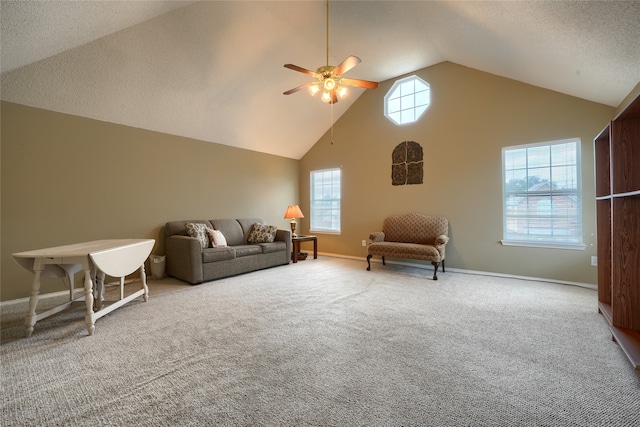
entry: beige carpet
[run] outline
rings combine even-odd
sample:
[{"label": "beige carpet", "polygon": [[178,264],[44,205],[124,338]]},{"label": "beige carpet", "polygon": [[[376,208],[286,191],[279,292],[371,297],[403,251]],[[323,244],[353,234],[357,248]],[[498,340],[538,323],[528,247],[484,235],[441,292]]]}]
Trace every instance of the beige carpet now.
[{"label": "beige carpet", "polygon": [[565,285],[454,273],[440,273],[438,282],[430,279],[432,271],[375,263],[367,273],[365,261],[321,258],[194,286],[172,280],[150,281],[150,300],[134,302],[97,321],[95,336],[87,337],[82,304],[37,324],[32,338],[22,338],[26,303],[2,307],[1,325],[2,426],[203,426],[207,425],[276,426],[514,426],[637,426],[640,420],[640,373],[634,370],[618,346],[612,342],[604,319],[597,312],[596,291]]}]

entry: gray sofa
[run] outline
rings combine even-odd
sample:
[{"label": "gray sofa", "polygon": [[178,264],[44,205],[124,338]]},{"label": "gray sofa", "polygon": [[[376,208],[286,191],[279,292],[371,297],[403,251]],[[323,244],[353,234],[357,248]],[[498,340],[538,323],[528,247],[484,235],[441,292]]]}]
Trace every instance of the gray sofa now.
[{"label": "gray sofa", "polygon": [[[166,271],[168,275],[190,283],[195,284],[279,265],[285,265],[289,263],[291,256],[291,230],[277,229],[274,241],[269,243],[247,243],[254,223],[265,225],[265,220],[261,218],[244,218],[239,219],[190,220],[167,222],[165,228],[165,241]],[[199,240],[188,235],[186,228],[186,223],[203,224],[208,228],[221,231],[225,238],[228,246],[203,248]]]}]

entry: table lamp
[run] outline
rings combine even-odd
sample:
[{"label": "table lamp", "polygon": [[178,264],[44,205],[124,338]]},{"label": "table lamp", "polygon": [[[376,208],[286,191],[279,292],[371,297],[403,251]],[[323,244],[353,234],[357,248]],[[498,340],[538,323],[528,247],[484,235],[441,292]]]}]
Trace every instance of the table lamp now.
[{"label": "table lamp", "polygon": [[296,218],[305,218],[301,211],[298,205],[289,205],[285,213],[284,218],[287,219],[291,219],[291,225],[292,237],[297,237],[297,234],[295,233],[296,225]]}]

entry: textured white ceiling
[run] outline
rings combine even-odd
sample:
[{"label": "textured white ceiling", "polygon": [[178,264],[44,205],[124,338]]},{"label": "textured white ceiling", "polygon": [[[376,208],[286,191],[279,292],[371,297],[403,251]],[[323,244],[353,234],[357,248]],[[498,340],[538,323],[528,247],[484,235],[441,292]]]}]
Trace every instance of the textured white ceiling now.
[{"label": "textured white ceiling", "polygon": [[[1,97],[7,101],[299,159],[330,127],[329,106],[303,92],[284,97],[281,92],[309,81],[306,75],[282,68],[286,62],[313,69],[325,64],[325,5],[323,1],[216,1],[194,2],[167,1],[1,1]],[[347,76],[377,81],[387,80],[446,60],[607,105],[617,106],[640,80],[640,1],[589,2],[335,1],[330,3],[330,63],[335,65],[351,54],[359,56],[363,61]],[[333,120],[339,118],[363,90],[357,89],[333,107]]]}]

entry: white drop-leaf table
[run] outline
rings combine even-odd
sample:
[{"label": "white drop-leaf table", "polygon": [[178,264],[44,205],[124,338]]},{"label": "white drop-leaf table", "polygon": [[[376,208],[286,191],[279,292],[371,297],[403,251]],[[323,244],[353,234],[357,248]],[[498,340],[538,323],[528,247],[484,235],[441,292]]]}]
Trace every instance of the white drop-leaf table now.
[{"label": "white drop-leaf table", "polygon": [[[101,240],[11,254],[16,262],[35,275],[33,281],[29,304],[29,312],[25,320],[25,331],[27,338],[32,334],[36,322],[55,314],[67,308],[75,301],[85,300],[86,306],[85,321],[89,335],[93,335],[96,320],[142,295],[145,302],[149,300],[144,264],[156,241],[152,239],[113,239],[111,240]],[[69,283],[70,297],[68,302],[41,313],[36,313],[41,276],[66,279]],[[120,299],[103,308],[104,282],[105,274],[114,277],[120,277]],[[124,278],[138,269],[140,270],[141,289],[124,298]],[[79,271],[84,271],[84,296],[74,299],[74,274]],[[94,298],[97,311],[94,312]]]}]

